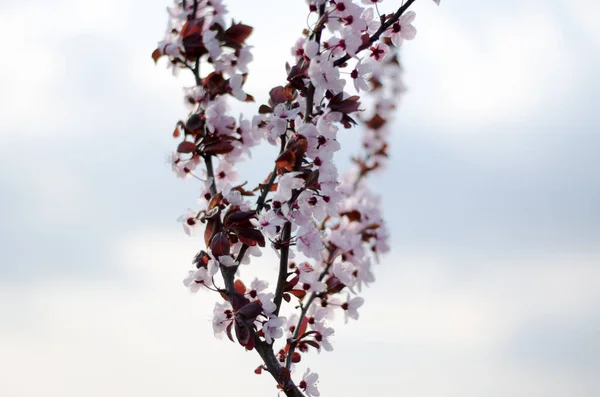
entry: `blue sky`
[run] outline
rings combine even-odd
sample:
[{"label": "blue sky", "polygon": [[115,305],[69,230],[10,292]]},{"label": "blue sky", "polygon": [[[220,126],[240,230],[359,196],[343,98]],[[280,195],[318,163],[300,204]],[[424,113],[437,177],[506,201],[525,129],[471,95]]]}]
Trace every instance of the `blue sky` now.
[{"label": "blue sky", "polygon": [[[599,67],[600,53],[599,5],[591,0],[553,1],[443,1],[439,9],[429,0],[418,0],[415,5],[417,37],[402,49],[407,92],[397,118],[390,169],[374,181],[382,195],[392,234],[392,251],[376,270],[377,282],[366,293],[360,321],[336,328],[335,352],[307,357],[310,367],[321,374],[321,395],[456,396],[590,397],[600,395],[600,287],[600,163]],[[180,87],[190,80],[172,78],[163,65],[155,66],[149,55],[165,29],[167,1],[39,1],[0,3],[0,49],[4,55],[0,67],[0,252],[0,363],[2,396],[97,396],[225,394],[232,356],[238,384],[247,384],[247,395],[276,395],[271,379],[252,374],[259,358],[226,341],[214,340],[209,322],[214,299],[207,294],[189,295],[180,284],[199,243],[185,236],[174,219],[194,203],[197,185],[175,179],[164,159],[175,145],[170,135],[175,121],[185,116]],[[255,58],[246,88],[261,104],[269,88],[282,82],[289,49],[305,23],[304,1],[248,1],[229,1],[230,16],[256,27],[251,40]],[[356,146],[357,131],[344,133],[341,165]],[[271,164],[247,164],[248,179],[266,174]],[[259,273],[272,275],[276,264],[271,256],[256,266]],[[256,150],[256,158],[273,158],[270,146]],[[251,114],[257,105],[235,106],[233,111]],[[394,0],[385,0],[381,10],[394,9]]]}]

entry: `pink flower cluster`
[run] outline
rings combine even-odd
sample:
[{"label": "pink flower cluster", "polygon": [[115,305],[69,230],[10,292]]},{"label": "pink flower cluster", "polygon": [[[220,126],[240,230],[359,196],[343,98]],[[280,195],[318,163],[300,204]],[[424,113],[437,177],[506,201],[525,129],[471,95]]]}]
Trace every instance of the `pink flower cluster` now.
[{"label": "pink flower cluster", "polygon": [[[188,209],[179,219],[187,235],[203,234],[204,245],[193,261],[195,266],[183,282],[193,293],[203,289],[217,292],[220,297],[214,308],[213,327],[218,338],[224,335],[249,350],[256,349],[263,361],[256,373],[266,369],[276,380],[279,388],[289,396],[318,396],[317,375],[308,369],[296,384],[291,377],[294,368],[310,350],[331,351],[334,331],[330,323],[336,312],[343,313],[345,320],[358,318],[364,299],[357,295],[363,286],[374,281],[372,266],[388,248],[388,234],[381,212],[379,197],[369,189],[365,177],[384,167],[387,159],[388,125],[403,89],[396,52],[403,42],[415,38],[414,12],[407,10],[415,0],[407,0],[394,14],[379,14],[377,7],[383,0],[307,0],[308,10],[314,21],[312,28],[297,41],[291,51],[296,63],[287,67],[287,82],[270,90],[268,103],[261,105],[252,119],[236,118],[229,113],[227,97],[232,96],[241,101],[254,101],[243,89],[252,55],[246,41],[253,29],[241,23],[226,24],[227,9],[221,0],[176,0],[169,12],[167,33],[152,55],[155,61],[165,57],[173,71],[188,70],[194,75],[196,84],[184,90],[185,102],[190,111],[187,119],[178,122],[173,135],[179,142],[170,160],[174,173],[181,178],[195,177],[203,183],[197,209]],[[272,173],[253,191],[235,183],[239,178],[238,162],[251,158],[251,148],[264,140],[279,147]],[[251,263],[250,256],[260,256],[268,244],[281,259],[276,285],[270,291],[268,281],[255,278],[247,287],[241,278],[238,265]],[[353,168],[341,177],[334,160],[340,148],[338,133],[359,124],[363,126],[363,151],[353,158]],[[282,340],[282,348],[274,349],[276,339]],[[346,91],[348,82],[356,93],[352,95]],[[364,104],[369,104],[371,112],[362,111]],[[220,271],[223,283],[214,279]]]}]

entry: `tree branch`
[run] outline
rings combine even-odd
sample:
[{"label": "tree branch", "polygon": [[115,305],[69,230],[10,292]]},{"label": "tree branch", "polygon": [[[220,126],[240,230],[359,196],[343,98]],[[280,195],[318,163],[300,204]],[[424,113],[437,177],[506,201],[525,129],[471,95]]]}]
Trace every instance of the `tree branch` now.
[{"label": "tree branch", "polygon": [[[289,370],[291,366],[292,358],[294,352],[297,345],[300,330],[302,322],[315,298],[320,294],[313,292],[307,301],[302,307],[301,313],[297,324],[295,328],[294,332],[286,360],[286,368]],[[318,280],[322,281],[327,274],[335,258],[334,254],[335,254],[336,249],[330,249],[329,256],[326,263],[327,263],[326,267],[320,275]]]}]

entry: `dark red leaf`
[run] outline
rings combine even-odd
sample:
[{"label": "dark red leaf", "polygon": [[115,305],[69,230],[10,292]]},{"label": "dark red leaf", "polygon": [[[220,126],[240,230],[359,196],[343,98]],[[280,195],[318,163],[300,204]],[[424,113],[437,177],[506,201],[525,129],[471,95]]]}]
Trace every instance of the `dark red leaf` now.
[{"label": "dark red leaf", "polygon": [[353,96],[343,99],[343,93],[339,93],[334,97],[330,101],[328,107],[335,111],[340,112],[344,114],[347,114],[355,112],[359,110],[360,102],[359,103],[360,96]]},{"label": "dark red leaf", "polygon": [[258,244],[261,248],[265,246],[265,241],[264,237],[260,231],[256,229],[234,228],[236,227],[232,228],[232,229],[242,243],[250,246],[254,246]]},{"label": "dark red leaf", "polygon": [[226,232],[218,232],[212,237],[210,247],[213,254],[217,257],[228,255],[230,254],[230,243],[227,236]]},{"label": "dark red leaf", "polygon": [[387,121],[377,114],[375,114],[371,119],[365,122],[368,128],[376,130],[380,129]]},{"label": "dark red leaf", "polygon": [[306,293],[306,291],[302,290],[290,290],[288,292],[296,297],[301,300],[305,297]]},{"label": "dark red leaf", "polygon": [[320,345],[316,342],[311,340],[305,340],[302,342],[313,347],[317,349],[320,349]]},{"label": "dark red leaf", "polygon": [[297,363],[301,361],[301,357],[300,353],[296,352],[294,352],[292,356],[292,361],[293,363]]},{"label": "dark red leaf", "polygon": [[222,140],[217,142],[209,144],[204,145],[203,150],[204,153],[212,155],[225,154],[229,153],[234,150],[234,147],[230,140]]},{"label": "dark red leaf", "polygon": [[242,45],[252,32],[253,28],[249,26],[239,23],[241,24],[234,24],[224,32],[224,39],[226,43],[230,45],[237,46]]},{"label": "dark red leaf", "polygon": [[183,27],[180,33],[182,39],[182,43],[185,50],[186,57],[191,58],[196,58],[208,53],[208,51],[204,45],[202,34],[202,27],[205,19],[201,18],[200,19],[188,20]]},{"label": "dark red leaf", "polygon": [[229,339],[233,342],[234,342],[234,340],[232,334],[231,329],[233,325],[233,322],[231,322],[227,325],[226,329],[226,333]]},{"label": "dark red leaf", "polygon": [[204,233],[205,246],[209,247],[212,240],[213,236],[216,232],[217,226],[219,225],[220,221],[215,218],[211,218],[207,220],[207,224]]},{"label": "dark red leaf", "polygon": [[230,302],[235,312],[236,311],[237,312],[240,308],[249,303],[249,300],[244,296],[238,293],[234,293],[232,294],[231,295]]},{"label": "dark red leaf", "polygon": [[277,86],[272,89],[269,93],[270,98],[269,101],[269,105],[273,108],[274,108],[279,104],[286,102],[288,99],[288,95],[286,95],[286,91],[284,87],[282,86]]},{"label": "dark red leaf", "polygon": [[328,288],[327,291],[328,294],[334,294],[340,292],[344,288],[347,286],[341,282],[337,277],[333,276],[332,276],[327,279],[326,284]]},{"label": "dark red leaf", "polygon": [[250,340],[253,339],[249,328],[248,325],[242,322],[236,320],[235,323],[235,332],[239,343],[247,348],[250,343]]},{"label": "dark red leaf", "polygon": [[351,210],[353,211],[347,211],[340,214],[340,215],[345,216],[352,222],[357,221],[358,221],[360,222],[361,218],[361,214],[360,212],[356,210]]},{"label": "dark red leaf", "polygon": [[256,213],[253,211],[238,211],[233,213],[229,213],[225,216],[224,221],[225,226],[227,227],[230,225],[235,225],[233,224],[244,222],[256,217]]},{"label": "dark red leaf", "polygon": [[273,109],[272,108],[264,104],[260,106],[258,111],[260,115],[261,114],[268,114],[273,113]]},{"label": "dark red leaf", "polygon": [[196,151],[197,149],[196,145],[192,142],[188,141],[182,141],[178,146],[177,151],[180,153],[192,153]]},{"label": "dark red leaf", "polygon": [[288,291],[292,290],[294,286],[298,283],[300,278],[299,274],[296,274],[291,280],[287,281],[285,288],[284,286],[284,291]]},{"label": "dark red leaf", "polygon": [[263,309],[261,301],[254,301],[248,303],[240,308],[237,312],[238,317],[241,316],[245,320],[249,320],[254,321],[258,315],[262,313]]}]

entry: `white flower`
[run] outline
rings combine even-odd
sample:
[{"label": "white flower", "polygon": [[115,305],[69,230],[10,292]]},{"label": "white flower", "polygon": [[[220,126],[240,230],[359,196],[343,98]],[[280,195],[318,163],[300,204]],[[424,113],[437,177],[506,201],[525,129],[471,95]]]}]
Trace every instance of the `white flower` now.
[{"label": "white flower", "polygon": [[316,386],[318,379],[319,375],[316,373],[311,373],[308,367],[303,376],[302,380],[299,384],[299,388],[303,389],[308,397],[316,397],[321,396]]},{"label": "white flower", "polygon": [[232,95],[241,101],[245,101],[247,96],[247,94],[243,91],[242,87],[243,83],[243,76],[239,74],[234,74],[229,80],[229,84],[231,91]]},{"label": "white flower", "polygon": [[386,32],[391,38],[393,44],[398,47],[401,46],[404,40],[412,40],[416,35],[416,28],[411,24],[414,19],[416,15],[414,11],[410,11],[405,13],[400,17],[398,21],[394,23],[388,32]]},{"label": "white flower", "polygon": [[357,62],[355,67],[351,73],[351,77],[353,81],[354,86],[357,92],[364,91],[369,91],[371,87],[369,85],[367,81],[366,75],[370,73],[372,68],[370,64],[366,63],[362,63],[362,59]]},{"label": "white flower", "polygon": [[[328,339],[330,337],[335,333],[334,329],[330,327],[325,326],[324,322],[318,321],[312,325],[312,329],[316,331],[315,338],[316,340],[325,351],[334,351],[333,347]],[[320,348],[319,351],[320,353]]]},{"label": "white flower", "polygon": [[193,209],[188,209],[184,214],[180,216],[177,220],[183,224],[184,231],[187,235],[192,236],[197,232],[198,228],[202,226],[200,222],[197,219],[198,213],[192,210]]},{"label": "white flower", "polygon": [[269,237],[273,237],[277,234],[281,227],[285,223],[285,219],[280,218],[274,211],[270,210],[265,212],[258,216],[258,219],[250,219],[254,226],[258,227]]},{"label": "white flower", "polygon": [[296,242],[298,250],[308,257],[317,260],[321,260],[322,252],[324,248],[321,238],[321,236],[317,228],[311,226],[304,226],[299,229],[296,236]]},{"label": "white flower", "polygon": [[297,172],[290,172],[285,174],[279,178],[277,192],[274,198],[275,201],[283,202],[287,201],[291,198],[292,194],[292,190],[301,188],[304,184],[303,180],[296,177],[301,173]]},{"label": "white flower", "polygon": [[286,320],[286,317],[280,317],[274,316],[269,318],[269,320],[264,324],[262,329],[266,342],[270,344],[273,343],[273,339],[281,338],[283,335],[283,331],[282,327]]},{"label": "white flower", "polygon": [[214,332],[216,337],[220,339],[222,338],[227,326],[233,321],[233,310],[231,306],[228,302],[220,303],[216,302],[213,311],[213,319],[212,323]]},{"label": "white flower", "polygon": [[321,292],[326,291],[327,287],[325,283],[319,280],[320,275],[319,272],[315,271],[314,268],[307,263],[304,263],[299,266],[300,274],[300,281],[302,288],[308,292]]},{"label": "white flower", "polygon": [[186,287],[190,288],[191,292],[195,293],[204,285],[208,285],[212,284],[212,278],[218,270],[218,266],[215,265],[213,261],[209,261],[208,268],[201,267],[195,271],[191,270],[189,271],[188,275],[183,282]]},{"label": "white flower", "polygon": [[348,293],[347,302],[343,304],[342,303],[342,307],[345,311],[345,321],[347,324],[349,318],[357,320],[359,316],[357,309],[364,304],[364,299],[361,297],[355,297],[351,299]]},{"label": "white flower", "polygon": [[208,30],[203,33],[202,39],[204,45],[209,52],[212,59],[217,59],[221,55],[222,51],[219,41],[216,39],[217,31],[215,30]]},{"label": "white flower", "polygon": [[335,94],[342,92],[346,82],[344,79],[340,78],[340,73],[339,68],[333,66],[333,62],[328,59],[327,55],[320,54],[315,56],[311,61],[308,70],[308,75],[316,89],[324,90],[329,90]]}]

